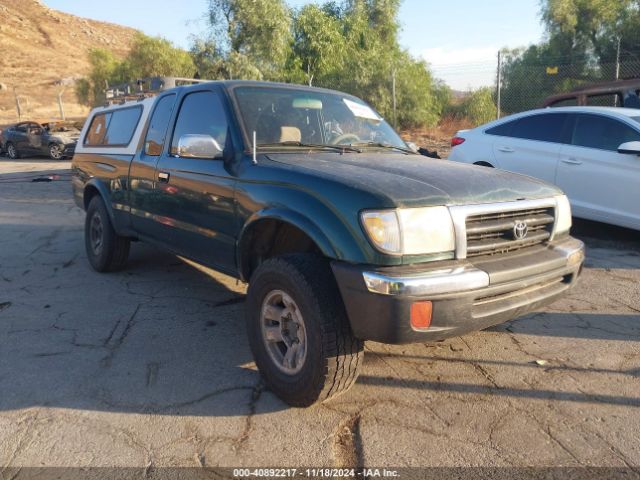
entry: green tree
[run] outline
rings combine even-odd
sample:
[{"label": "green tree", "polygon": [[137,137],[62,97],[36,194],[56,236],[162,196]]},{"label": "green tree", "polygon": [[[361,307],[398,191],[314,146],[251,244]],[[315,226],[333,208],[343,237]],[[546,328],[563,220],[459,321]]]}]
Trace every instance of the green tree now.
[{"label": "green tree", "polygon": [[426,64],[413,58],[399,46],[398,37],[399,28],[398,15],[400,0],[346,0],[307,5],[295,11],[289,10],[283,0],[209,0],[209,38],[195,41],[191,52],[202,78],[236,78],[276,80],[308,84],[345,91],[360,97],[372,104],[387,119],[393,120],[392,82],[395,75],[397,90],[397,120],[400,127],[436,123],[446,101],[443,96],[444,91],[433,79]]},{"label": "green tree", "polygon": [[135,38],[132,48],[125,60],[121,65],[124,74],[127,78],[132,79],[156,76],[166,76],[193,77],[196,71],[195,64],[189,52],[176,47],[168,40],[157,37],[150,37],[140,33]]},{"label": "green tree", "polygon": [[78,81],[76,85],[76,95],[81,103],[92,106],[104,102],[105,98],[104,91],[109,83],[121,75],[120,60],[109,50],[98,48],[94,48],[89,51],[89,62],[91,66],[91,70],[89,76]]},{"label": "green tree", "polygon": [[246,78],[246,73],[253,72],[253,77],[269,79],[278,78],[281,74],[288,56],[291,43],[291,13],[284,0],[209,0],[208,17],[211,40],[216,44],[223,59],[231,64],[229,71],[235,72],[235,78]]},{"label": "green tree", "polygon": [[582,54],[591,50],[596,56],[599,61],[605,61],[607,46],[617,42],[620,27],[630,16],[638,18],[638,8],[640,4],[637,0],[547,0],[542,2],[542,18],[550,38],[557,39],[564,38],[568,54],[575,52]]},{"label": "green tree", "polygon": [[494,89],[490,87],[482,87],[474,90],[469,91],[459,102],[450,102],[445,110],[444,114],[459,119],[467,119],[474,125],[479,125],[496,119],[497,109],[494,96]]},{"label": "green tree", "polygon": [[315,4],[305,6],[296,13],[293,20],[293,37],[292,56],[289,62],[287,70],[298,70],[294,72],[289,71],[289,76],[297,80],[304,78],[309,85],[313,84],[314,77],[327,78],[336,73],[344,63],[346,46],[341,23],[339,18]]},{"label": "green tree", "polygon": [[[434,94],[435,83],[425,63],[414,59],[400,47],[397,36],[399,31],[398,14],[400,0],[347,0],[339,8],[334,4],[325,5],[324,10],[340,21],[344,39],[344,56],[333,73],[318,81],[318,85],[334,88],[354,94],[368,101],[386,118],[403,128],[411,126],[436,123],[442,108]],[[397,113],[394,119],[392,87],[394,76],[396,81],[396,97]]]},{"label": "green tree", "polygon": [[172,76],[193,77],[196,71],[196,65],[189,53],[172,45],[167,39],[149,37],[142,34],[137,34],[134,39],[132,47],[128,55],[123,59],[119,59],[109,50],[97,48],[89,50],[89,59],[91,70],[89,76],[76,83],[76,95],[81,103],[88,105],[96,105],[105,102],[104,90],[109,86],[130,82],[146,77],[157,76]]}]

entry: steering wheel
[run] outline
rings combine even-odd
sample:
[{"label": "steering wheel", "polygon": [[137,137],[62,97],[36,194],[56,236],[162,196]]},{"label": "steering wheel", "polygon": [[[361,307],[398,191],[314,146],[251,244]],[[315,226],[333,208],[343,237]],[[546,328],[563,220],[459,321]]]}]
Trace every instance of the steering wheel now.
[{"label": "steering wheel", "polygon": [[[330,141],[330,144],[335,145],[343,144],[348,143],[360,142],[362,140],[356,135],[351,133],[347,133],[338,136]],[[350,142],[345,142],[346,140],[350,140]]]}]

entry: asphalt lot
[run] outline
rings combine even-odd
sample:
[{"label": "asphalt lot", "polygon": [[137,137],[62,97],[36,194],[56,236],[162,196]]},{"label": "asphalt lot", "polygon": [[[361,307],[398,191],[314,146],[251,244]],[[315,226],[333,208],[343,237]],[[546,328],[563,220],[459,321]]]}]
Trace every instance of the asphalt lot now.
[{"label": "asphalt lot", "polygon": [[[578,222],[573,234],[587,242],[587,266],[578,289],[545,310],[491,329],[440,343],[397,346],[368,343],[362,375],[352,390],[327,404],[307,409],[290,409],[264,388],[251,360],[243,320],[243,286],[232,279],[143,244],[133,244],[128,270],[114,274],[93,273],[84,257],[83,214],[72,202],[66,162],[0,160],[0,478],[19,478],[22,466],[130,466],[150,470],[164,466],[390,466],[588,466],[640,467],[640,233],[588,222]],[[32,183],[28,177],[35,173],[59,173],[61,178],[50,183]]]}]

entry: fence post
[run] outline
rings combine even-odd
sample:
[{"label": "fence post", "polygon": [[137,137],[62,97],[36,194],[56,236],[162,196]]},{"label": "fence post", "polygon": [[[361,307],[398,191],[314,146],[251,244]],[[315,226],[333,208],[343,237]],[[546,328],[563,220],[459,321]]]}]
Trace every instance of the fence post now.
[{"label": "fence post", "polygon": [[66,120],[63,104],[62,97],[64,90],[60,92],[59,92],[57,96],[58,103],[60,115],[62,120]]},{"label": "fence post", "polygon": [[499,49],[498,53],[497,70],[497,93],[496,97],[497,109],[497,119],[500,119],[501,113],[501,71],[502,61],[501,52]]},{"label": "fence post", "polygon": [[14,94],[16,105],[17,112],[18,116],[18,121],[21,122],[22,112],[20,100],[15,87],[14,88]]}]

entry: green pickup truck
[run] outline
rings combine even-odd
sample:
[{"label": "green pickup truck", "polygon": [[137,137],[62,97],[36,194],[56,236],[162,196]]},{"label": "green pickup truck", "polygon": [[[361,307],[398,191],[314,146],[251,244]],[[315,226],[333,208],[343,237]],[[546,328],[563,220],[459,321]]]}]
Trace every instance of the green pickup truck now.
[{"label": "green pickup truck", "polygon": [[125,267],[131,239],[149,242],[249,283],[246,304],[247,331],[255,361],[269,388],[290,405],[307,406],[346,391],[357,378],[365,340],[396,344],[440,340],[507,321],[548,304],[574,286],[584,263],[584,244],[570,237],[571,215],[568,199],[555,187],[532,178],[496,170],[432,159],[416,154],[373,109],[357,97],[330,90],[265,82],[219,81],[161,90],[158,95],[93,109],[85,124],[73,160],[73,187],[76,204],[86,210],[85,239],[88,260],[97,272],[115,271]]}]

